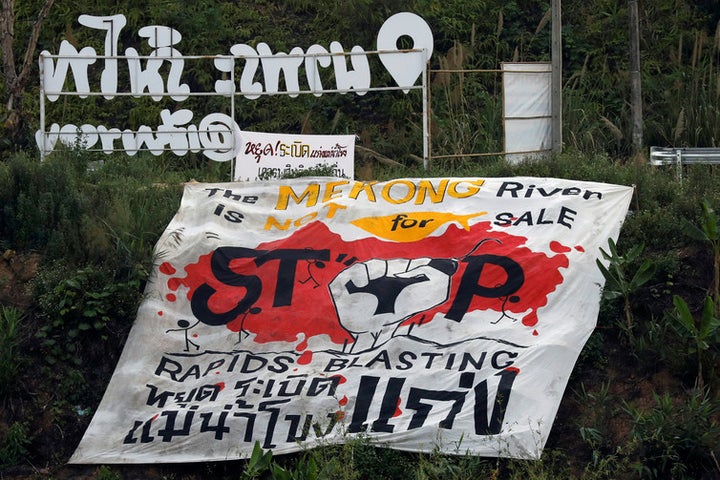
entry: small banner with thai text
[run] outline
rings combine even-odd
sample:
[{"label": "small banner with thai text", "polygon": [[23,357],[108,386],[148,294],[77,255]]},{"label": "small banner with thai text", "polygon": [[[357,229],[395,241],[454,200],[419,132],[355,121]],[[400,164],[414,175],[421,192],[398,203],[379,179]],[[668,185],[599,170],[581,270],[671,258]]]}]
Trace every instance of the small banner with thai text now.
[{"label": "small banner with thai text", "polygon": [[384,446],[409,451],[537,459],[542,453],[569,377],[581,349],[595,327],[604,280],[596,264],[600,248],[617,239],[632,196],[632,187],[550,178],[454,178],[398,179],[378,184],[324,176],[289,180],[186,185],[179,211],[156,244],[156,263],[128,340],[103,399],[70,463],[181,463],[248,458],[255,442],[278,455],[364,436]]},{"label": "small banner with thai text", "polygon": [[250,181],[297,176],[304,170],[325,166],[331,167],[333,176],[353,179],[354,175],[354,157],[355,135],[299,135],[243,131],[240,135],[241,145],[236,157],[234,175],[234,181]]}]

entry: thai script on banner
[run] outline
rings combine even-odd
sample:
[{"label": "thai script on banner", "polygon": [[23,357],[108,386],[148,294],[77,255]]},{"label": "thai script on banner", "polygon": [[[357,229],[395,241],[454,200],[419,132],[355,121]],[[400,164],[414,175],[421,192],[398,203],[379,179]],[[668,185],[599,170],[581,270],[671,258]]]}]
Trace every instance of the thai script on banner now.
[{"label": "thai script on banner", "polygon": [[332,176],[352,179],[354,175],[354,155],[355,135],[298,135],[243,131],[240,135],[240,148],[235,162],[234,177],[235,181],[265,180],[295,175],[312,167],[327,166],[332,168]]},{"label": "thai script on banner", "polygon": [[539,459],[576,359],[595,326],[604,279],[596,264],[600,247],[617,238],[632,195],[632,187],[550,178],[434,178],[365,182],[329,177],[304,178],[251,183],[187,184],[180,208],[156,246],[156,265],[116,370],[71,463],[138,463],[210,461],[248,458],[256,442],[279,455],[363,436],[388,447],[411,451]]}]

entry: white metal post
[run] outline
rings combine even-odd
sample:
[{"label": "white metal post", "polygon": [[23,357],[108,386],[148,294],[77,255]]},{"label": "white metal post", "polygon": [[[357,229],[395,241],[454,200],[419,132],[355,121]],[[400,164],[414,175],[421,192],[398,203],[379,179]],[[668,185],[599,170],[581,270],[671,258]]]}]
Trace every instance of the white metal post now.
[{"label": "white metal post", "polygon": [[40,114],[41,149],[40,156],[41,161],[43,161],[45,156],[46,148],[45,115],[45,102],[44,79],[44,57],[41,52],[39,59],[39,68],[40,86],[39,90]]}]

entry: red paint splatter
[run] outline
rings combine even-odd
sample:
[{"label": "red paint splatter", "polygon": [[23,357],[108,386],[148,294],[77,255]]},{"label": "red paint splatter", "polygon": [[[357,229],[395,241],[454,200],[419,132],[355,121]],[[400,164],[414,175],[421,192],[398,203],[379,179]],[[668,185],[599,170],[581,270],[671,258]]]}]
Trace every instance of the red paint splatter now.
[{"label": "red paint splatter", "polygon": [[165,262],[160,265],[159,270],[162,273],[166,275],[171,275],[175,273],[176,273],[176,269],[168,262]]},{"label": "red paint splatter", "polygon": [[534,336],[538,336],[539,334],[537,330],[535,330],[537,329],[533,330],[532,335]]},{"label": "red paint splatter", "polygon": [[339,410],[335,412],[335,416],[338,421],[342,420],[346,414],[342,411]]},{"label": "red paint splatter", "polygon": [[580,252],[585,252],[585,251],[584,247],[583,247],[579,245],[578,245],[574,247],[575,249],[576,250]]},{"label": "red paint splatter", "polygon": [[169,288],[174,291],[176,291],[182,284],[182,283],[181,279],[177,278],[172,278],[167,281],[168,288]]},{"label": "red paint splatter", "polygon": [[304,340],[295,347],[296,351],[303,351],[307,349],[308,345],[307,340]]},{"label": "red paint splatter", "polygon": [[400,408],[401,402],[401,398],[398,398],[398,399],[395,411],[393,415],[393,418],[398,417],[402,415],[402,411]]},{"label": "red paint splatter", "polygon": [[225,386],[226,386],[224,382],[219,382],[213,385],[219,388],[219,390],[224,390]]},{"label": "red paint splatter", "polygon": [[171,302],[175,302],[177,299],[176,295],[174,294],[167,294],[166,297],[167,300]]},{"label": "red paint splatter", "polygon": [[305,350],[300,356],[296,362],[300,365],[305,365],[310,364],[312,360],[313,352],[309,350]]},{"label": "red paint splatter", "polygon": [[343,384],[347,382],[347,380],[345,376],[339,374],[335,374],[335,375],[330,376],[330,378],[338,378],[338,384]]},{"label": "red paint splatter", "polygon": [[338,401],[339,405],[344,406],[348,403],[348,399],[347,396],[344,396]]},{"label": "red paint splatter", "polygon": [[512,366],[505,368],[505,371],[512,372],[516,373],[514,374],[518,374],[520,373],[520,369],[516,367]]},{"label": "red paint splatter", "polygon": [[571,248],[564,245],[559,242],[553,240],[550,244],[550,248],[552,252],[559,253],[566,253],[571,251]]},{"label": "red paint splatter", "polygon": [[150,420],[152,422],[154,422],[159,416],[159,414],[155,414]]},{"label": "red paint splatter", "polygon": [[164,312],[162,311],[158,311],[157,314],[159,316],[163,316],[164,314]]},{"label": "red paint splatter", "polygon": [[536,311],[533,311],[527,315],[523,317],[522,321],[523,325],[530,327],[534,326],[538,323],[538,319]]},{"label": "red paint splatter", "polygon": [[[327,285],[348,266],[336,258],[343,253],[343,259],[356,258],[356,263],[374,259],[412,258],[411,252],[419,252],[425,257],[454,259],[459,265],[452,278],[447,302],[410,317],[403,324],[420,323],[447,313],[457,293],[461,278],[467,267],[466,256],[493,255],[508,257],[518,263],[523,269],[525,280],[522,286],[512,294],[512,299],[473,296],[467,312],[489,310],[510,315],[531,311],[522,321],[529,328],[538,324],[537,311],[547,304],[548,295],[564,281],[560,270],[570,265],[567,256],[560,252],[552,257],[526,247],[527,238],[493,230],[490,222],[481,222],[471,226],[469,232],[455,225],[449,225],[444,235],[437,237],[428,237],[412,243],[388,242],[374,237],[346,242],[321,222],[312,222],[285,238],[258,245],[257,250],[269,251],[304,248],[329,251],[329,260],[323,261],[323,268],[302,260],[297,262],[294,274],[291,305],[274,306],[280,262],[276,260],[257,262],[255,258],[237,258],[229,261],[229,268],[239,275],[253,276],[261,280],[262,288],[259,298],[253,305],[257,312],[243,312],[225,326],[233,332],[244,331],[255,334],[254,341],[259,344],[276,341],[295,342],[301,333],[305,341],[319,335],[327,335],[332,342],[339,345],[353,341],[351,335],[341,326]],[[196,262],[182,267],[187,276],[168,278],[167,285],[173,291],[186,286],[188,299],[204,284],[215,292],[208,301],[208,309],[217,313],[231,311],[246,295],[246,287],[226,284],[215,278],[210,264],[214,251],[199,257]],[[477,284],[491,288],[506,282],[506,270],[488,262],[483,269]],[[555,249],[566,248],[557,242]]]},{"label": "red paint splatter", "polygon": [[198,337],[198,334],[197,333],[193,333],[193,337],[196,338]]}]

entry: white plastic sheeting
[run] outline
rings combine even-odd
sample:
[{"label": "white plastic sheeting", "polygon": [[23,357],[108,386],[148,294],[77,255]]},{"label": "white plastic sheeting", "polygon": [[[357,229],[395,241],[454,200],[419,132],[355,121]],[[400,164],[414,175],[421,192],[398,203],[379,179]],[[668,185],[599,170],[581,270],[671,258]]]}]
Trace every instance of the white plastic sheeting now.
[{"label": "white plastic sheeting", "polygon": [[397,179],[381,183],[326,177],[260,182],[187,184],[178,212],[156,245],[156,262],[141,305],[113,377],[71,463],[135,463],[219,461],[249,457],[255,443],[280,454],[365,436],[393,449],[539,459],[577,357],[596,324],[603,278],[596,264],[600,247],[617,238],[633,192],[629,187],[547,177]]}]

